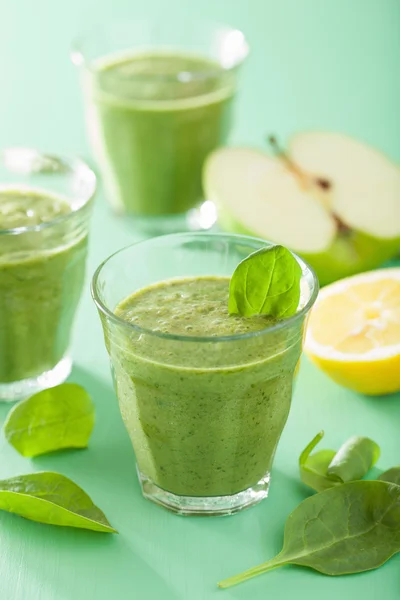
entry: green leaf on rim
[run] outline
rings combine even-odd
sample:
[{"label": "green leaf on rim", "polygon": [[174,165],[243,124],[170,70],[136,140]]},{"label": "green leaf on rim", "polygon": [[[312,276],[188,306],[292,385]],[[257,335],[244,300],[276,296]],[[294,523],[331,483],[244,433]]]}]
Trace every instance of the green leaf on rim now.
[{"label": "green leaf on rim", "polygon": [[261,249],[251,254],[239,263],[232,276],[230,283],[229,303],[228,308],[230,314],[239,314],[246,317],[257,315],[264,315],[279,318],[286,318],[295,314],[298,308],[300,299],[300,285],[302,270],[298,262],[292,253],[283,246],[277,245]]}]

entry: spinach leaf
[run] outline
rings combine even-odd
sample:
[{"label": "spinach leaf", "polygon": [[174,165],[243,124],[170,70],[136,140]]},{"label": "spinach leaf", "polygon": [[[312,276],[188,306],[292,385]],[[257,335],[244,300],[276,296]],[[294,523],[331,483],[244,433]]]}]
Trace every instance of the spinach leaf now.
[{"label": "spinach leaf", "polygon": [[8,512],[17,514],[25,518],[42,523],[63,526],[88,529],[99,532],[117,533],[115,529],[111,526],[104,514],[92,501],[90,497],[75,483],[61,474],[50,472],[42,472],[33,474],[23,475],[0,481],[0,509]]},{"label": "spinach leaf", "polygon": [[293,564],[308,567],[328,575],[338,575],[362,572],[377,568],[388,560],[391,556],[400,551],[400,486],[382,481],[356,481],[343,484],[307,498],[289,515],[285,527],[283,548],[276,557],[239,575],[230,578],[219,583],[219,587],[226,588],[240,583],[255,576],[284,565]]},{"label": "spinach leaf", "polygon": [[4,434],[9,443],[21,454],[26,457],[32,457],[53,451],[68,448],[86,448],[94,425],[95,417],[94,406],[90,397],[86,390],[77,384],[67,383],[61,385],[42,391],[16,405],[10,412],[4,426]]},{"label": "spinach leaf", "polygon": [[306,485],[319,492],[339,484],[327,476],[327,469],[332,460],[335,455],[335,451],[326,449],[327,450],[321,450],[311,455],[310,454],[319,442],[324,437],[324,432],[320,431],[302,452],[299,459],[300,478]]},{"label": "spinach leaf", "polygon": [[346,482],[361,479],[377,461],[380,455],[380,447],[372,440],[365,437],[354,436],[345,442],[340,448],[331,462],[327,470],[327,475],[332,478],[340,482]]},{"label": "spinach leaf", "polygon": [[355,436],[346,441],[337,452],[330,450],[322,450],[311,455],[312,451],[323,437],[324,433],[322,430],[308,445],[301,454],[299,460],[300,475],[303,482],[310,487],[318,492],[346,482],[361,479],[376,462],[380,454],[379,446],[375,442],[368,438]]},{"label": "spinach leaf", "polygon": [[302,272],[300,265],[290,251],[279,244],[261,249],[251,254],[239,263],[233,274],[230,282],[229,303],[228,308],[230,314],[239,314],[246,317],[263,314],[278,318],[286,318],[296,313],[300,298],[300,283]]},{"label": "spinach leaf", "polygon": [[392,468],[381,474],[378,478],[378,480],[382,480],[384,481],[393,483],[400,486],[400,466],[397,466]]}]

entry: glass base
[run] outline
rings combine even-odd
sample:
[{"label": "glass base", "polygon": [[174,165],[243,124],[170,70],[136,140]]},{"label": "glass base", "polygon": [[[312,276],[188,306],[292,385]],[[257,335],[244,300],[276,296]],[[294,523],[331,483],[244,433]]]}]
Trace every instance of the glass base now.
[{"label": "glass base", "polygon": [[195,231],[203,231],[208,230],[214,226],[217,220],[217,212],[214,204],[210,201],[206,201],[198,207],[191,209],[186,213],[169,215],[135,215],[123,213],[124,218],[129,217],[136,229],[148,236],[155,236],[180,232]]},{"label": "glass base", "polygon": [[202,497],[184,496],[177,495],[162,489],[149,479],[137,470],[139,479],[141,485],[143,496],[147,499],[177,514],[187,516],[228,516],[255,505],[267,498],[269,489],[270,479],[270,474],[268,473],[256,484],[252,487],[233,495],[225,496]]},{"label": "glass base", "polygon": [[64,382],[71,372],[72,364],[71,358],[67,356],[62,359],[53,369],[49,370],[34,378],[27,379],[5,384],[0,384],[0,402],[11,402],[24,399],[44,389],[56,386]]}]

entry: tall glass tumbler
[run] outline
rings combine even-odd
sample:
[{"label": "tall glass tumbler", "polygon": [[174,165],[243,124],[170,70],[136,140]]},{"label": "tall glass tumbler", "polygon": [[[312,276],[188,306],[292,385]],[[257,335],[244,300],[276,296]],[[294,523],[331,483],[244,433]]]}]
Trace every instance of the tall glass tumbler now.
[{"label": "tall glass tumbler", "polygon": [[250,253],[268,245],[263,240],[237,235],[201,233],[188,233],[157,237],[126,248],[113,255],[98,268],[92,281],[92,293],[100,315],[122,417],[135,449],[139,479],[145,497],[180,514],[232,514],[267,497],[274,454],[290,409],[294,374],[301,352],[306,317],[317,295],[318,283],[312,271],[300,258],[296,257],[302,269],[302,296],[298,311],[294,316],[256,332],[218,337],[199,337],[165,334],[156,328],[146,329],[123,320],[114,313],[118,304],[134,292],[155,283],[174,278],[205,276],[231,276],[238,263]]},{"label": "tall glass tumbler", "polygon": [[[203,201],[201,178],[203,163],[210,152],[226,142],[232,123],[232,106],[237,86],[238,71],[249,51],[242,31],[198,22],[193,23],[172,21],[168,19],[114,23],[83,36],[75,42],[71,58],[81,71],[89,138],[102,175],[107,198],[117,212],[135,215],[135,224],[151,231],[171,231],[186,227],[188,212]],[[193,211],[190,215],[191,226],[200,226],[205,223],[193,219]]]},{"label": "tall glass tumbler", "polygon": [[[24,148],[11,148],[0,152],[0,400],[15,400],[60,383],[69,375],[71,368],[69,349],[72,326],[84,281],[89,219],[96,186],[96,176],[82,161],[43,154],[36,150]],[[64,206],[63,214],[41,214],[43,202]],[[20,218],[25,225],[8,228],[7,223],[18,223]]]}]

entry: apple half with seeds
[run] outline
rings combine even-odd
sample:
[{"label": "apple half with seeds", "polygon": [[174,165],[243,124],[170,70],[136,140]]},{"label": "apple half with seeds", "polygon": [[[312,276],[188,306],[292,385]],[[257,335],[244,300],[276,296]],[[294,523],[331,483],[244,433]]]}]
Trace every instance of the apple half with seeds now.
[{"label": "apple half with seeds", "polygon": [[400,247],[400,168],[384,155],[360,142],[339,133],[309,132],[299,134],[292,138],[286,151],[281,151],[274,137],[269,138],[275,155],[248,148],[222,148],[212,153],[205,164],[203,181],[206,198],[213,201],[218,208],[221,227],[226,230],[253,235],[284,245],[301,255],[313,266],[322,285],[378,266],[395,255]]}]

